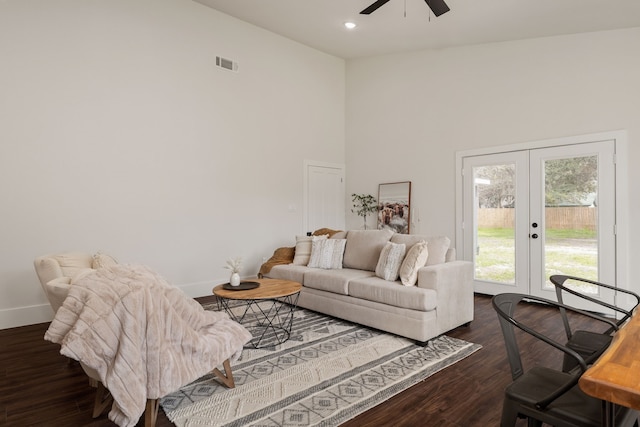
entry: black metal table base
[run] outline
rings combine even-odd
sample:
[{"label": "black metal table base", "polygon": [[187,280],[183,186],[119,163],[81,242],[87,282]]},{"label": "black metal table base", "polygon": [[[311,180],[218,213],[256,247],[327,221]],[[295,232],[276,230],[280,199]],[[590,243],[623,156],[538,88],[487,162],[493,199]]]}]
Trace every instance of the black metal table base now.
[{"label": "black metal table base", "polygon": [[[222,298],[217,298],[219,309],[223,308],[230,317],[247,328],[252,334],[254,338],[249,343],[252,347],[257,349],[284,343],[290,338],[292,323],[300,292],[276,299],[253,299],[241,300]],[[240,304],[231,304],[237,302]]]}]

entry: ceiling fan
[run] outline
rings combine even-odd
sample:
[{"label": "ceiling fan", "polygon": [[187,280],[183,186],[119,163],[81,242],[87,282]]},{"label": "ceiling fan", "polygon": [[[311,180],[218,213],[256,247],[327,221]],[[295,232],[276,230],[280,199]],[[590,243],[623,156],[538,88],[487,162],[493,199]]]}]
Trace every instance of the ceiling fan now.
[{"label": "ceiling fan", "polygon": [[[437,17],[449,11],[450,9],[444,1],[445,0],[425,0],[425,1],[436,17]],[[378,0],[360,12],[360,14],[370,14],[391,0]]]}]

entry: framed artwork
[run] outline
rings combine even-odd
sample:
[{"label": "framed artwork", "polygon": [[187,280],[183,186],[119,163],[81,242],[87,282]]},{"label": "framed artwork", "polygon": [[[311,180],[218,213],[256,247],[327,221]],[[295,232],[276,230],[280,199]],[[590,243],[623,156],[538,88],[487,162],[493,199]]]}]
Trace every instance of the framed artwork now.
[{"label": "framed artwork", "polygon": [[378,229],[389,229],[397,233],[406,234],[410,234],[410,213],[411,191],[411,181],[402,182],[379,184],[378,199]]}]

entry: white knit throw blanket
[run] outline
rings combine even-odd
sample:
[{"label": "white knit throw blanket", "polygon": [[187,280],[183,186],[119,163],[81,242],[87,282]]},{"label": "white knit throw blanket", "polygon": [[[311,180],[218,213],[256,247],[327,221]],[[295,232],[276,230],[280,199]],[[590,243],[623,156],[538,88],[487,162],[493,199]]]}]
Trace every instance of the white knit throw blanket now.
[{"label": "white knit throw blanket", "polygon": [[146,400],[159,398],[201,377],[228,359],[234,361],[239,357],[243,347],[251,338],[251,334],[241,325],[229,319],[225,313],[204,310],[201,305],[145,266],[118,265],[99,269],[81,278],[72,286],[68,296],[59,310],[45,335],[45,339],[61,345],[61,354],[79,361],[98,373],[100,380],[115,398],[108,418],[120,426],[135,426],[145,409]]}]

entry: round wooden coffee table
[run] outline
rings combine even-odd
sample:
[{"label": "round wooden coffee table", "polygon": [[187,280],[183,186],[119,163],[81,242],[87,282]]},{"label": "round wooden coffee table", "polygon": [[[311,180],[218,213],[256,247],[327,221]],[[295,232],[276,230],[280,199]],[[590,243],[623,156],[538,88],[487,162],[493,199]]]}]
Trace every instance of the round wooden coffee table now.
[{"label": "round wooden coffee table", "polygon": [[226,284],[222,284],[213,288],[213,293],[217,298],[219,308],[223,308],[231,318],[246,327],[255,338],[249,342],[255,349],[283,343],[289,339],[295,310],[302,285],[297,282],[286,280],[264,278],[262,279],[248,279],[244,282],[255,282],[259,284],[257,288],[244,290],[224,289],[230,287]]}]

